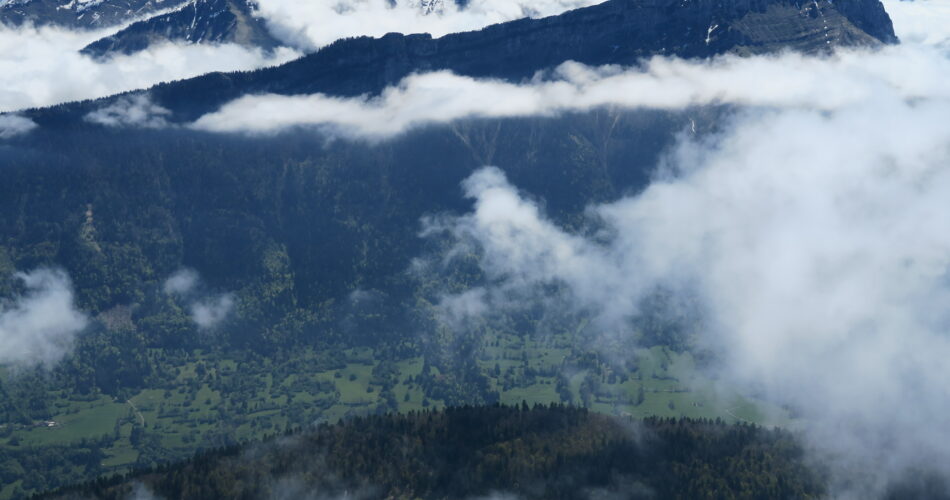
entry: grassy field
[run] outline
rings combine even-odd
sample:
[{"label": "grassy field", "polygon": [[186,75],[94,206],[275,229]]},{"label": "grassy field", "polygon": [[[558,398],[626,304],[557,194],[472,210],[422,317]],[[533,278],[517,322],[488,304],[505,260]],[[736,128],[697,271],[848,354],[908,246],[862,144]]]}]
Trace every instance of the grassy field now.
[{"label": "grassy field", "polygon": [[[340,365],[328,370],[315,352],[299,352],[294,359],[278,362],[266,359],[255,361],[219,358],[197,351],[176,368],[174,382],[167,387],[144,390],[123,400],[102,396],[80,400],[61,392],[53,400],[55,426],[20,427],[0,441],[0,449],[30,446],[39,447],[98,439],[111,443],[104,451],[100,472],[116,472],[139,466],[191,456],[196,450],[277,434],[290,426],[304,426],[377,411],[384,388],[373,373],[379,364],[371,349],[355,349],[342,352]],[[783,422],[783,411],[760,401],[750,401],[735,394],[718,392],[713,384],[697,375],[691,355],[658,347],[637,352],[634,372],[616,373],[605,367],[583,368],[568,366],[572,349],[566,338],[527,339],[509,335],[488,338],[477,362],[504,404],[565,402],[565,394],[558,392],[559,379],[567,388],[567,402],[585,404],[595,411],[622,416],[686,416],[770,424]],[[429,398],[414,380],[423,370],[422,358],[397,361],[395,383],[390,389],[401,412],[443,407],[445,402]],[[0,499],[10,499],[14,485],[1,485]],[[584,399],[585,383],[589,393]]]}]

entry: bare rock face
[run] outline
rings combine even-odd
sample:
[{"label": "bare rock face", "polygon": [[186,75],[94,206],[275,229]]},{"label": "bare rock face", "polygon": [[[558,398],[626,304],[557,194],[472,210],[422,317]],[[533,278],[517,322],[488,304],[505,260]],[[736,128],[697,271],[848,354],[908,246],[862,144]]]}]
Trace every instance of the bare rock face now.
[{"label": "bare rock face", "polygon": [[0,24],[18,26],[27,23],[39,26],[46,25],[54,25],[75,28],[95,29],[124,23],[184,4],[190,0],[0,0]]},{"label": "bare rock face", "polygon": [[129,54],[144,50],[154,44],[166,42],[214,43],[232,43],[269,50],[281,45],[265,28],[262,20],[253,15],[254,6],[247,0],[196,0],[179,10],[135,23],[113,35],[94,42],[83,49],[83,53],[99,58],[107,57],[116,54]]},{"label": "bare rock face", "polygon": [[445,3],[444,0],[410,0],[409,5],[416,7],[421,12],[426,15],[433,14],[439,14],[443,12],[445,7]]}]

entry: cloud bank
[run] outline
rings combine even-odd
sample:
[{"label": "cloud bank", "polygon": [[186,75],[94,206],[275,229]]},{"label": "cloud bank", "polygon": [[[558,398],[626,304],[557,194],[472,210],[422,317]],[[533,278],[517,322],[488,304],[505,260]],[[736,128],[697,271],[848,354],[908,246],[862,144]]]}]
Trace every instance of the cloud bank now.
[{"label": "cloud bank", "polygon": [[79,54],[79,50],[89,43],[111,33],[111,31],[73,31],[52,27],[37,28],[28,26],[17,28],[0,25],[0,112],[47,106],[69,101],[97,98],[135,89],[146,88],[161,82],[187,78],[215,71],[249,70],[288,61],[298,56],[298,52],[288,49],[279,49],[272,55],[234,45],[164,44],[152,47],[140,54],[122,55],[103,61]]},{"label": "cloud bank", "polygon": [[45,366],[52,367],[71,351],[76,335],[86,328],[90,320],[74,305],[74,296],[69,277],[61,270],[39,269],[28,273],[19,273],[15,276],[25,286],[25,293],[11,300],[0,303],[0,365],[19,367]]},{"label": "cloud bank", "polygon": [[[591,208],[592,225],[601,228],[594,238],[561,230],[495,168],[481,169],[464,183],[465,195],[474,200],[474,212],[441,224],[459,240],[480,247],[484,271],[500,286],[533,289],[546,284],[567,285],[577,306],[595,312],[604,334],[628,333],[639,302],[658,285],[697,297],[708,315],[701,342],[721,355],[721,375],[733,383],[794,407],[802,416],[809,441],[822,456],[834,457],[849,488],[839,493],[859,497],[879,493],[889,480],[915,466],[950,474],[950,426],[943,417],[950,409],[950,368],[944,361],[950,357],[950,229],[946,222],[950,196],[950,100],[945,94],[907,99],[888,89],[870,98],[829,111],[821,106],[744,111],[717,138],[683,139],[661,167],[672,174],[648,187],[641,195]],[[453,298],[475,314],[494,307],[470,305],[471,295]]]},{"label": "cloud bank", "polygon": [[688,106],[724,103],[739,105],[833,110],[871,100],[884,93],[907,99],[950,95],[950,86],[945,85],[950,71],[950,61],[943,52],[930,46],[895,46],[878,51],[844,51],[824,59],[789,53],[778,56],[749,58],[726,56],[703,62],[655,57],[641,68],[591,67],[569,62],[558,67],[552,80],[515,84],[491,80],[479,80],[443,72],[413,75],[374,98],[336,98],[320,94],[305,96],[256,95],[240,98],[197,120],[192,127],[206,131],[266,134],[304,125],[354,137],[384,139],[425,124],[444,123],[468,117],[494,118],[554,114],[603,107],[680,109]]},{"label": "cloud bank", "polygon": [[[461,187],[474,206],[467,215],[426,219],[424,235],[447,233],[457,242],[447,258],[476,250],[489,285],[444,297],[441,306],[450,326],[474,322],[505,304],[512,291],[538,295],[544,290],[567,290],[574,308],[594,315],[593,328],[603,337],[633,336],[640,304],[658,288],[672,291],[701,310],[698,345],[717,353],[716,375],[729,385],[793,408],[814,457],[832,466],[832,498],[879,498],[895,482],[928,471],[950,478],[950,425],[944,417],[950,410],[950,281],[950,142],[947,50],[947,24],[931,23],[942,28],[902,47],[809,60],[788,56],[694,64],[663,60],[674,67],[642,100],[673,108],[705,102],[727,102],[742,106],[715,136],[683,135],[657,168],[658,178],[639,195],[588,208],[588,227],[569,232],[548,218],[535,199],[509,183],[503,171],[489,166],[474,173]],[[632,81],[612,89],[625,94],[597,100],[598,92],[575,93],[567,102],[628,103],[637,98]],[[661,74],[654,62],[646,71],[631,77],[636,82]],[[894,60],[894,70],[873,65]],[[682,78],[694,69],[704,78]],[[613,76],[588,80],[599,86]]]},{"label": "cloud bank", "polygon": [[573,9],[601,3],[605,0],[470,0],[464,8],[459,8],[453,0],[435,1],[403,0],[314,0],[303,2],[292,0],[259,0],[258,15],[264,18],[272,33],[285,42],[305,50],[313,50],[341,38],[364,35],[378,37],[390,32],[413,33],[429,33],[435,36],[464,31],[476,30],[489,25],[529,17],[542,17],[554,15]]},{"label": "cloud bank", "polygon": [[[679,109],[690,106],[714,104],[832,110],[872,100],[883,92],[906,99],[950,96],[950,86],[945,85],[950,73],[950,7],[935,0],[908,2],[888,0],[886,8],[894,14],[896,31],[907,43],[878,50],[843,50],[829,57],[808,57],[791,53],[774,56],[746,57],[725,56],[703,61],[654,57],[639,68],[590,67],[568,61],[550,75],[522,84],[468,78],[443,71],[413,75],[378,96],[346,99],[320,94],[298,96],[251,95],[240,98],[197,120],[192,127],[207,131],[270,134],[297,127],[311,127],[335,134],[375,140],[388,138],[419,126],[449,122],[470,117],[495,118],[554,114],[603,107]],[[324,9],[354,20],[381,7],[370,1],[352,3],[336,12],[330,2],[311,2],[300,8]],[[575,2],[549,2],[537,12],[552,13]],[[280,2],[263,3],[262,12],[282,8]],[[464,12],[472,12],[495,3],[473,4]],[[295,18],[300,22],[309,18],[303,13]],[[511,3],[509,8],[520,12],[521,7]],[[410,8],[407,4],[393,11]]]}]

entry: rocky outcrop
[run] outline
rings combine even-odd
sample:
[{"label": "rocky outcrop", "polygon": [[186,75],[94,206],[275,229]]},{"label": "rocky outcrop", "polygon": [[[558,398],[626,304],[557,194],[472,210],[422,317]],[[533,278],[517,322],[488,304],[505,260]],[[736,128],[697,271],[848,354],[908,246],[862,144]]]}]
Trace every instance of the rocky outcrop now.
[{"label": "rocky outcrop", "polygon": [[38,26],[47,25],[54,25],[72,28],[84,28],[91,29],[117,25],[183,4],[189,0],[0,0],[0,24],[17,26],[28,23]]},{"label": "rocky outcrop", "polygon": [[106,57],[117,54],[131,54],[148,48],[154,44],[168,42],[211,43],[231,43],[270,50],[281,44],[268,32],[261,19],[253,15],[253,6],[246,0],[197,0],[179,10],[135,23],[115,34],[92,43],[83,49],[83,53],[99,58]]}]

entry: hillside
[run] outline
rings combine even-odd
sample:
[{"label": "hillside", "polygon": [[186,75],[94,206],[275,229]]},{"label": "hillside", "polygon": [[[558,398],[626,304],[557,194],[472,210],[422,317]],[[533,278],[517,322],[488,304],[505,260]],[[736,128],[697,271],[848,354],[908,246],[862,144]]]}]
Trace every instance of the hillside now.
[{"label": "hillside", "polygon": [[189,0],[8,0],[0,1],[0,23],[17,26],[25,24],[62,26],[68,28],[95,29],[117,25],[186,3]]},{"label": "hillside", "polygon": [[[173,112],[168,119],[177,123],[193,120],[242,95],[268,92],[287,95],[318,93],[340,96],[376,94],[414,72],[448,70],[460,75],[519,81],[569,60],[591,65],[634,65],[654,55],[701,59],[724,53],[757,54],[794,50],[806,53],[822,53],[835,47],[876,45],[896,42],[892,24],[879,0],[806,1],[802,0],[746,0],[681,2],[677,0],[609,0],[605,3],[542,19],[524,19],[492,26],[479,31],[451,34],[437,39],[425,34],[390,34],[378,39],[363,37],[343,40],[282,66],[248,73],[212,74],[185,81],[158,85],[148,91],[155,103]],[[86,112],[116,100],[109,98],[98,101],[66,105],[26,114],[43,126],[77,126]]]},{"label": "hillside", "polygon": [[253,15],[254,6],[246,0],[199,0],[185,6],[179,10],[137,22],[112,35],[92,43],[83,49],[82,53],[98,57],[106,57],[118,54],[131,54],[146,49],[154,44],[168,42],[209,43],[233,43],[245,46],[267,50],[277,47],[280,43],[268,32],[262,20]]},{"label": "hillside", "polygon": [[327,498],[458,499],[497,496],[531,499],[635,498],[693,499],[734,498],[819,498],[824,491],[822,476],[806,466],[801,448],[790,433],[744,425],[726,425],[718,422],[674,419],[614,420],[576,409],[558,406],[529,408],[525,407],[452,408],[444,411],[361,418],[240,448],[229,448],[199,456],[189,462],[131,475],[112,485],[107,482],[93,483],[49,498],[121,499],[143,487],[163,498],[187,499],[212,498],[298,498],[314,495]]},{"label": "hillside", "polygon": [[[412,128],[396,136],[372,141],[310,128],[254,137],[199,132],[180,126],[246,93],[376,95],[415,72],[446,69],[462,75],[520,82],[569,60],[594,65],[635,65],[654,55],[702,59],[724,54],[750,55],[795,50],[818,56],[833,48],[896,43],[891,22],[877,0],[802,1],[798,0],[614,0],[546,19],[528,19],[438,38],[417,34],[343,40],[286,65],[247,73],[213,74],[116,97],[22,112],[39,126],[0,142],[0,304],[43,297],[18,273],[47,272],[83,327],[34,364],[0,369],[0,499],[74,483],[108,474],[158,467],[209,449],[230,446],[312,422],[326,423],[389,412],[416,412],[410,417],[373,417],[307,435],[323,443],[359,442],[359,425],[411,427],[421,439],[445,438],[419,428],[423,418],[444,422],[485,411],[489,421],[522,430],[517,411],[489,410],[436,414],[419,412],[469,404],[572,404],[613,416],[719,418],[727,422],[784,423],[797,416],[762,393],[742,396],[719,386],[706,370],[720,361],[696,338],[703,325],[700,313],[661,287],[633,305],[617,336],[604,341],[591,309],[574,307],[569,289],[548,285],[535,297],[502,297],[511,304],[460,326],[446,313],[445,300],[497,282],[483,267],[484,251],[474,246],[458,251],[460,234],[426,228],[472,211],[474,201],[463,193],[462,183],[484,165],[496,165],[559,229],[580,235],[598,235],[588,207],[644,191],[669,152],[685,137],[703,142],[727,129],[736,107],[725,104],[670,109],[595,107],[584,111],[502,118],[470,118]],[[797,468],[794,447],[781,432],[697,422],[681,424],[698,434],[682,437],[673,422],[647,421],[662,436],[705,443],[700,458],[739,465],[736,453],[775,463],[776,478],[764,473],[733,485],[718,469],[700,484],[692,480],[696,455],[671,458],[658,470],[621,460],[635,446],[611,420],[556,408],[572,423],[540,441],[555,447],[587,432],[591,464],[606,463],[619,474],[603,476],[591,465],[576,464],[588,477],[567,495],[631,480],[677,496],[701,492],[776,491],[816,494],[823,490]],[[380,430],[359,455],[341,454],[338,475],[432,498],[454,494],[444,469],[439,482],[387,469],[371,479],[356,462],[380,459],[374,447],[393,437]],[[133,115],[147,106],[158,114],[152,128],[90,122],[88,114],[117,103]],[[197,461],[169,479],[141,477],[166,496],[197,483]],[[496,465],[461,441],[473,483]],[[220,479],[213,488],[239,487],[228,469],[246,471],[226,458],[208,456]],[[497,437],[492,428],[474,448],[526,446],[507,434]],[[555,456],[525,468],[539,482],[558,473]],[[516,472],[509,471],[464,494],[480,495],[510,483]],[[449,458],[446,448],[430,452],[414,447],[421,468]],[[778,447],[775,455],[760,455],[759,440]],[[137,27],[150,44],[153,24]],[[208,27],[228,37],[234,25]],[[544,497],[524,484],[519,494]]]}]

